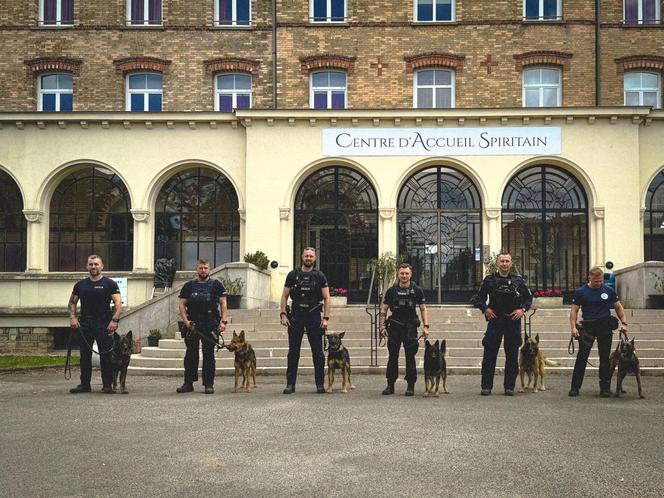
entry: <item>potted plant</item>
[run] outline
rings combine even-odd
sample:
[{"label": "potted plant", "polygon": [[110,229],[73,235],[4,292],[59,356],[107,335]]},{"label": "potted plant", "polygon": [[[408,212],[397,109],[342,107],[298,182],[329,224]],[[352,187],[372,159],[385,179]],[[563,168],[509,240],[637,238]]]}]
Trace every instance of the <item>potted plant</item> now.
[{"label": "potted plant", "polygon": [[242,278],[238,277],[239,278],[232,279],[228,277],[221,277],[220,279],[227,293],[227,304],[229,309],[239,309],[241,301],[242,295],[242,290],[244,286],[244,282]]},{"label": "potted plant", "polygon": [[329,288],[331,299],[331,307],[345,307],[347,304],[347,299],[348,289],[331,287]]},{"label": "potted plant", "polygon": [[261,251],[257,251],[253,253],[248,253],[244,255],[244,262],[253,264],[262,270],[267,270],[269,262],[269,259],[266,254]]},{"label": "potted plant", "polygon": [[159,329],[152,329],[149,331],[148,338],[148,346],[151,347],[158,347],[159,343],[159,341],[161,338],[161,333]]}]

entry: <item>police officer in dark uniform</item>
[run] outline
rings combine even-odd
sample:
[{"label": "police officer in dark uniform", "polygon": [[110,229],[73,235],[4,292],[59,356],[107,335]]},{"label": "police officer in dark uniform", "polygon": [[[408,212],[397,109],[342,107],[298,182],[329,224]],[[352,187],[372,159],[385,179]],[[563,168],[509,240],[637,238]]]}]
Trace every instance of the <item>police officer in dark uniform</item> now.
[{"label": "police officer in dark uniform", "polygon": [[[112,370],[111,357],[113,345],[113,334],[117,328],[122,308],[122,302],[120,292],[116,282],[102,275],[103,261],[99,255],[90,255],[87,261],[89,277],[78,282],[74,286],[68,305],[70,317],[70,328],[75,329],[80,329],[81,336],[80,345],[80,383],[77,387],[70,389],[71,394],[91,392],[92,358],[92,346],[95,340],[99,351],[101,374],[103,387],[101,391],[107,394],[112,394]],[[81,304],[80,322],[76,315],[77,303],[80,298]],[[112,311],[109,305],[112,301],[114,307]]]},{"label": "police officer in dark uniform", "polygon": [[[297,372],[303,335],[306,332],[312,353],[317,393],[325,393],[324,380],[324,368],[325,358],[323,350],[323,335],[328,326],[329,319],[330,297],[327,279],[323,273],[314,269],[316,258],[315,248],[307,247],[302,254],[302,267],[288,273],[280,302],[280,323],[288,328],[289,349],[287,364],[287,385],[283,394],[294,394],[297,377]],[[286,310],[289,296],[292,301],[292,308],[289,314]],[[321,310],[323,315],[321,320]]]},{"label": "police officer in dark uniform", "polygon": [[[194,390],[193,383],[197,378],[199,359],[199,347],[202,347],[203,355],[202,375],[205,394],[214,394],[215,358],[215,348],[218,335],[224,332],[227,322],[226,290],[220,281],[209,277],[210,270],[209,261],[205,259],[200,259],[197,264],[197,278],[184,284],[179,295],[179,312],[183,321],[185,338],[186,351],[184,361],[184,382],[182,386],[176,389],[178,393],[188,393]],[[218,310],[221,309],[221,317]]]},{"label": "police officer in dark uniform", "polygon": [[[387,290],[381,307],[380,316],[382,323],[380,329],[381,336],[386,337],[389,356],[386,373],[387,386],[382,392],[383,396],[394,394],[394,385],[398,375],[398,361],[400,349],[403,343],[406,362],[406,372],[405,379],[407,383],[406,396],[413,396],[415,383],[417,379],[415,356],[419,348],[417,330],[420,325],[420,321],[417,317],[416,309],[419,307],[423,323],[423,333],[426,338],[429,334],[428,311],[426,307],[423,289],[411,282],[412,272],[412,266],[405,263],[400,265],[398,273],[398,282]],[[388,308],[391,312],[390,316],[385,320]]]},{"label": "police officer in dark uniform", "polygon": [[[569,396],[574,397],[578,396],[583,380],[588,357],[593,344],[596,338],[599,355],[599,384],[601,397],[611,397],[610,385],[611,375],[609,359],[612,341],[612,328],[610,311],[613,307],[620,321],[619,327],[621,331],[627,331],[627,324],[624,310],[615,291],[604,284],[602,269],[596,266],[590,269],[588,282],[574,292],[570,316],[571,336],[579,339],[579,348],[574,368]],[[579,308],[583,312],[583,335],[577,328],[577,320]]]},{"label": "police officer in dark uniform", "polygon": [[505,355],[504,394],[513,397],[518,371],[518,349],[522,342],[520,331],[522,317],[532,304],[532,295],[521,276],[511,271],[512,265],[512,259],[510,254],[502,251],[498,256],[498,271],[486,276],[479,290],[475,304],[484,314],[488,324],[486,332],[482,342],[484,349],[481,371],[481,394],[486,396],[491,393],[498,352],[504,336]]}]

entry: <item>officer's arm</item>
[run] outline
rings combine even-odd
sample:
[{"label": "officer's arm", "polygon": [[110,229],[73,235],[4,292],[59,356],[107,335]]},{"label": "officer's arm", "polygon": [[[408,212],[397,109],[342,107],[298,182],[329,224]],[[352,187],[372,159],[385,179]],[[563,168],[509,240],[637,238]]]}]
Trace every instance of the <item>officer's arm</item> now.
[{"label": "officer's arm", "polygon": [[286,310],[288,299],[290,292],[290,288],[285,286],[282,292],[282,295],[280,301],[280,323],[284,326],[289,326],[290,324],[287,314]]},{"label": "officer's arm", "polygon": [[221,311],[221,320],[219,326],[220,331],[224,331],[226,327],[228,310],[227,303],[227,299],[225,295],[224,295],[219,298],[219,304]]},{"label": "officer's arm", "polygon": [[386,329],[386,325],[385,323],[387,312],[389,308],[390,307],[386,304],[384,302],[381,306],[379,316],[379,323],[378,323],[381,336],[385,336],[387,334]]},{"label": "officer's arm", "polygon": [[429,327],[428,310],[425,304],[423,303],[418,307],[420,307],[420,311],[422,319],[423,324],[422,322],[423,329],[425,336],[427,336],[429,332]]},{"label": "officer's arm", "polygon": [[68,305],[70,320],[70,328],[77,328],[80,326],[78,320],[76,316],[77,305],[79,298],[76,294],[72,293],[69,300]]},{"label": "officer's arm", "polygon": [[325,319],[325,317],[329,317],[329,312],[331,300],[330,294],[329,287],[323,287],[321,290],[323,298],[323,322],[327,322],[329,321]]},{"label": "officer's arm", "polygon": [[122,312],[122,301],[121,294],[122,293],[118,292],[111,296],[113,302],[114,308],[114,313],[112,319],[115,320],[119,320],[120,316]]},{"label": "officer's arm", "polygon": [[484,313],[488,307],[486,303],[488,295],[488,288],[487,279],[485,278],[482,282],[481,286],[477,294],[476,300],[474,306],[480,309]]},{"label": "officer's arm", "polygon": [[577,328],[576,329],[579,306],[575,304],[571,304],[570,317],[570,325],[571,335],[575,337],[579,335]]},{"label": "officer's arm", "polygon": [[185,326],[188,328],[190,327],[190,323],[188,318],[187,316],[186,307],[187,299],[183,298],[179,298],[179,313],[183,321]]},{"label": "officer's arm", "polygon": [[628,324],[626,318],[625,311],[620,301],[618,299],[613,305],[617,315],[621,323],[620,330],[622,331],[626,331],[627,329]]}]

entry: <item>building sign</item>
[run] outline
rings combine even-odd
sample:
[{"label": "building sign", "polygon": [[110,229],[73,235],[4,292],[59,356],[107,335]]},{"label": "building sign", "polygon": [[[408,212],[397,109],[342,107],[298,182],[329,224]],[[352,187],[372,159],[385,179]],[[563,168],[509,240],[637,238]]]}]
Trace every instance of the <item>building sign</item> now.
[{"label": "building sign", "polygon": [[552,155],[561,153],[561,127],[499,127],[495,128],[409,128],[375,129],[367,128],[323,129],[323,155],[332,156],[448,156],[471,155]]}]

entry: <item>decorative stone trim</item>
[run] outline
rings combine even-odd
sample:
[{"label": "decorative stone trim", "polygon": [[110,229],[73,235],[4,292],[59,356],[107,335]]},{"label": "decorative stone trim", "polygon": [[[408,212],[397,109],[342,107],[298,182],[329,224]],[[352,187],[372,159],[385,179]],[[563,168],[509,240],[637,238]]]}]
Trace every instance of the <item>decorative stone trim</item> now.
[{"label": "decorative stone trim", "polygon": [[289,218],[291,209],[288,207],[280,207],[279,210],[279,215],[281,220],[288,220]]},{"label": "decorative stone trim", "polygon": [[171,64],[171,60],[165,60],[152,57],[130,57],[116,60],[112,63],[115,65],[117,72],[123,75],[132,72],[142,71],[157,72],[164,74],[168,72],[168,68]]},{"label": "decorative stone trim", "polygon": [[423,68],[432,67],[444,67],[453,69],[455,72],[459,73],[463,72],[463,65],[465,58],[465,56],[443,53],[429,53],[405,57],[407,74],[411,74],[415,71]]},{"label": "decorative stone trim", "polygon": [[485,210],[486,216],[490,219],[497,219],[500,217],[502,210],[500,207],[486,207]]},{"label": "decorative stone trim", "polygon": [[238,209],[238,211],[239,217],[242,222],[246,222],[246,210],[244,209]]},{"label": "decorative stone trim", "polygon": [[316,70],[326,70],[337,69],[345,71],[349,75],[354,72],[356,57],[350,57],[327,54],[300,58],[301,66],[301,72],[304,74],[308,74]]},{"label": "decorative stone trim", "polygon": [[596,220],[597,219],[604,219],[605,215],[605,207],[603,206],[594,206],[592,209],[593,214]]},{"label": "decorative stone trim", "polygon": [[43,220],[44,212],[40,210],[23,209],[23,213],[27,221],[31,223],[39,223]]},{"label": "decorative stone trim", "polygon": [[622,76],[625,72],[639,70],[646,70],[655,71],[660,73],[664,73],[664,56],[644,55],[636,55],[627,57],[614,59],[617,65],[617,74]]},{"label": "decorative stone trim", "polygon": [[75,76],[79,76],[82,63],[82,59],[77,59],[62,57],[43,57],[23,61],[32,75],[37,75],[50,72],[61,72],[70,73]]},{"label": "decorative stone trim", "polygon": [[565,70],[569,69],[570,60],[573,56],[573,54],[554,51],[532,51],[521,54],[514,55],[515,63],[515,70],[521,72],[524,67],[533,65],[554,66],[561,67]]},{"label": "decorative stone trim", "polygon": [[247,59],[237,58],[218,58],[216,59],[208,60],[204,61],[205,70],[207,75],[215,75],[216,73],[227,72],[242,72],[251,74],[255,74],[261,62]]},{"label": "decorative stone trim", "polygon": [[380,210],[379,208],[380,217],[385,220],[388,220],[393,218],[396,211],[396,209],[394,208],[381,208]]},{"label": "decorative stone trim", "polygon": [[147,222],[149,218],[150,212],[149,210],[139,209],[131,209],[130,211],[135,222]]}]

